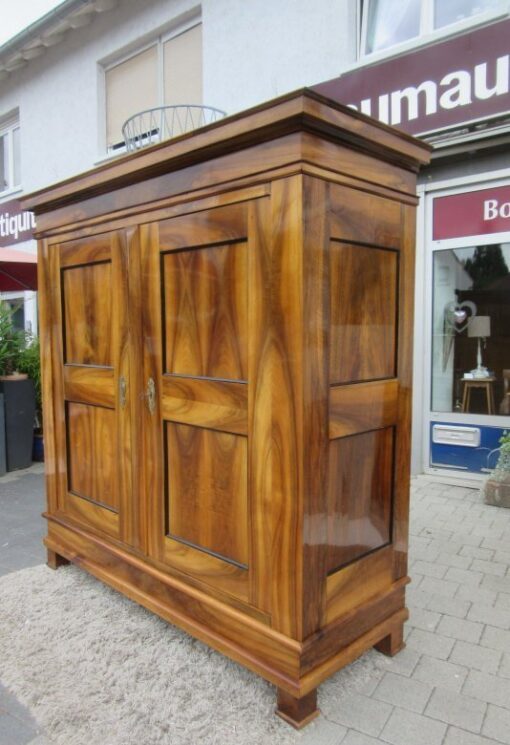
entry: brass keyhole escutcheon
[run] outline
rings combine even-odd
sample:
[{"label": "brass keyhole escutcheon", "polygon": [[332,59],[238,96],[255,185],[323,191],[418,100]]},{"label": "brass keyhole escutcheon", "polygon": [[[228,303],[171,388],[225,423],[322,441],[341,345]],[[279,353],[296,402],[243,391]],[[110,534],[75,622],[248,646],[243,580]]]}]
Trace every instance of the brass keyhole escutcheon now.
[{"label": "brass keyhole escutcheon", "polygon": [[148,409],[151,415],[155,413],[154,412],[156,407],[156,388],[155,383],[152,377],[149,377],[147,384],[146,393],[147,403]]}]

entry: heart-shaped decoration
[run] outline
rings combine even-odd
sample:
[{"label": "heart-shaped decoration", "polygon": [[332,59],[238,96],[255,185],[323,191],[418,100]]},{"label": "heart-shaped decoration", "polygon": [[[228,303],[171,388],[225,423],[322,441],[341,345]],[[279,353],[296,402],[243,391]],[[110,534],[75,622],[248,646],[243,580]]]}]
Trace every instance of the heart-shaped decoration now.
[{"label": "heart-shaped decoration", "polygon": [[468,327],[472,320],[476,316],[477,310],[476,305],[470,301],[464,301],[461,303],[457,303],[454,300],[445,306],[445,321],[447,325],[457,333],[461,333]]}]

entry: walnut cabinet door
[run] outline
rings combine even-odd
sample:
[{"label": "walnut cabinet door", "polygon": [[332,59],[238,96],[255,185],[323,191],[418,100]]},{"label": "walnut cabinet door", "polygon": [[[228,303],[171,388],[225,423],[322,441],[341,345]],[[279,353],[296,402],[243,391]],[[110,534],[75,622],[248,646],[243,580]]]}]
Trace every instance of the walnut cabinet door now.
[{"label": "walnut cabinet door", "polygon": [[255,438],[248,437],[250,412],[253,408],[255,375],[253,368],[254,348],[250,346],[248,329],[257,326],[257,281],[248,283],[248,275],[255,276],[258,248],[247,227],[257,208],[248,202],[177,217],[140,227],[140,244],[143,309],[143,356],[145,389],[143,466],[141,470],[144,487],[149,499],[148,552],[153,559],[200,587],[233,601],[264,609],[264,602],[257,595],[257,572],[263,571],[264,539],[255,527],[263,509],[264,489],[250,489],[249,463],[255,468],[256,455],[248,456]]},{"label": "walnut cabinet door", "polygon": [[131,344],[128,266],[130,258],[129,237],[125,232],[118,231],[50,246],[48,253],[51,280],[52,352],[54,415],[54,428],[58,458],[57,510],[79,523],[116,539],[136,546],[139,542],[134,526],[131,423],[136,399],[133,395],[133,350]]}]

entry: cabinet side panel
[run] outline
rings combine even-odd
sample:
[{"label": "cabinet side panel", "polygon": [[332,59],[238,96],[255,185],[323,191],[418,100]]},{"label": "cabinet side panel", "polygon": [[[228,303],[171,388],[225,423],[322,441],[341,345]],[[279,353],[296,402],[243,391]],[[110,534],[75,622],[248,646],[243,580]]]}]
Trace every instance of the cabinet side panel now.
[{"label": "cabinet side panel", "polygon": [[[389,582],[405,575],[405,571],[393,570],[400,544],[406,545],[409,495],[409,410],[407,402],[410,391],[409,373],[412,361],[412,330],[409,319],[409,309],[413,302],[411,266],[414,250],[411,232],[403,216],[414,213],[414,207],[404,207],[397,202],[339,186],[331,186],[331,363],[330,367],[331,397],[329,430],[330,450],[328,521],[328,594],[325,618],[330,621],[348,608],[340,597],[345,577],[356,574],[357,568],[366,567],[370,577],[363,598],[383,592]],[[384,557],[384,572],[380,572],[379,554]]]},{"label": "cabinet side panel", "polygon": [[391,535],[391,507],[393,451],[393,427],[332,440],[330,447],[330,457],[328,522],[328,572],[333,572],[364,555],[389,543]]},{"label": "cabinet side panel", "polygon": [[398,256],[397,251],[333,241],[331,245],[331,350],[330,379],[332,384],[382,379],[394,376],[396,367],[397,273]]}]

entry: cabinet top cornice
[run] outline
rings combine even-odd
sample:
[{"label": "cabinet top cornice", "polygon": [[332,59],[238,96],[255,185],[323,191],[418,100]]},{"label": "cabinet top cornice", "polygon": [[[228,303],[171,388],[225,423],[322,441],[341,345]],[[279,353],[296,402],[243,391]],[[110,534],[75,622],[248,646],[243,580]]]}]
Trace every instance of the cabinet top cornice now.
[{"label": "cabinet top cornice", "polygon": [[23,197],[23,208],[40,214],[108,192],[198,164],[294,133],[304,132],[316,135],[330,142],[346,146],[406,170],[416,172],[419,167],[429,162],[431,147],[427,144],[308,89],[301,89],[253,108],[240,112],[208,126],[127,155],[113,159],[95,168]]}]

